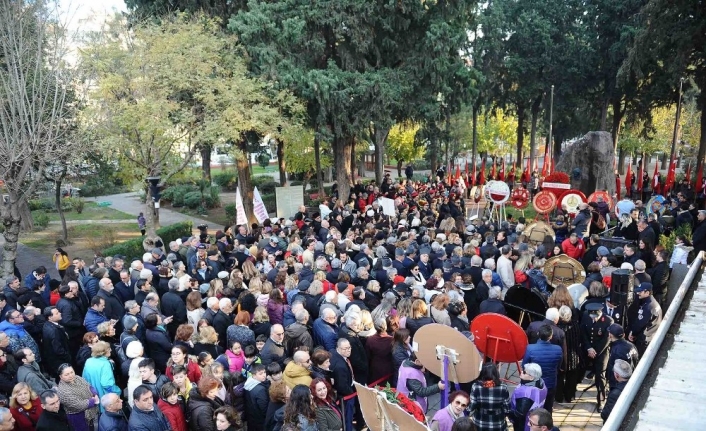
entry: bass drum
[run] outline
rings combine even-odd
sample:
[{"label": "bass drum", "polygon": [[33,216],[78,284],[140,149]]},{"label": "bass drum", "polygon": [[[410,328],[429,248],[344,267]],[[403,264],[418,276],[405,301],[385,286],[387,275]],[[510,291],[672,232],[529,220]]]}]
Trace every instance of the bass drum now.
[{"label": "bass drum", "polygon": [[516,322],[524,329],[533,321],[544,320],[548,305],[546,299],[538,289],[534,288],[530,290],[525,287],[520,285],[516,285],[507,290],[504,300],[505,309],[509,318]]}]

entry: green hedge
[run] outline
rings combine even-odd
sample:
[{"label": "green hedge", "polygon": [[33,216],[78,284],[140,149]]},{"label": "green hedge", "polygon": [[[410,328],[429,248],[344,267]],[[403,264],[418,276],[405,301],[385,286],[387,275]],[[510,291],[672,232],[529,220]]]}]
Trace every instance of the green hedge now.
[{"label": "green hedge", "polygon": [[224,190],[235,190],[237,182],[237,177],[235,172],[224,172],[222,171],[212,176],[213,183],[219,186]]},{"label": "green hedge", "polygon": [[[125,256],[129,259],[136,258],[141,258],[145,251],[142,244],[144,238],[140,237],[126,241],[103,250],[103,256],[109,256],[120,255]],[[186,221],[166,226],[157,230],[157,234],[164,241],[165,245],[179,238],[192,235],[193,225],[191,221]]]}]

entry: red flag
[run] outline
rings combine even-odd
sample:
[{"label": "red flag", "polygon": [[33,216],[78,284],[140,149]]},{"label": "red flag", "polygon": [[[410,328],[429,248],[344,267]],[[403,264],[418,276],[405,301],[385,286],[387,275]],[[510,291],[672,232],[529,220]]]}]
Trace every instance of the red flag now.
[{"label": "red flag", "polygon": [[501,168],[498,175],[498,179],[501,181],[505,181],[505,160],[503,156]]},{"label": "red flag", "polygon": [[479,182],[478,180],[479,185],[484,185],[486,181],[485,172],[485,167],[486,159],[487,158],[483,157],[482,163],[480,171],[480,175]]},{"label": "red flag", "polygon": [[620,175],[619,175],[616,170],[616,200],[620,200],[621,198],[621,182]]},{"label": "red flag", "polygon": [[630,197],[631,196],[632,176],[631,165],[631,161],[629,161],[628,166],[627,172],[625,180],[626,194],[626,196]]},{"label": "red flag", "polygon": [[497,160],[493,159],[492,164],[492,166],[490,175],[493,180],[497,179],[496,178],[496,161]]},{"label": "red flag", "polygon": [[[695,189],[696,193],[700,193],[702,191],[703,181],[703,163],[700,170],[699,168],[697,173],[696,180],[696,185]],[[697,164],[697,169],[698,167],[698,162]]]},{"label": "red flag", "polygon": [[548,145],[545,146],[545,151],[544,156],[542,169],[541,174],[542,177],[546,177],[548,174],[547,167],[548,169],[547,163],[548,165]]},{"label": "red flag", "polygon": [[660,175],[658,170],[659,160],[660,159],[658,159],[655,164],[655,169],[653,175],[652,183],[652,187],[654,194],[660,194]]},{"label": "red flag", "polygon": [[670,164],[664,188],[664,194],[667,194],[673,188],[675,181],[676,160],[672,157],[670,160]]},{"label": "red flag", "polygon": [[515,181],[515,171],[516,173],[515,164],[514,162],[513,165],[508,174],[508,181],[512,182],[513,184]]},{"label": "red flag", "polygon": [[642,195],[641,194],[643,189],[643,173],[644,155],[641,159],[639,169],[638,168],[637,188],[638,194]]},{"label": "red flag", "polygon": [[690,184],[691,172],[690,163],[689,161],[688,166],[685,175],[686,182]]},{"label": "red flag", "polygon": [[467,178],[469,173],[468,161],[467,159],[465,162],[465,174]]},{"label": "red flag", "polygon": [[475,161],[474,159],[473,171],[471,183],[471,186],[475,186],[476,184],[476,166]]},{"label": "red flag", "polygon": [[526,170],[523,172],[522,176],[521,181],[525,183],[529,183],[531,179],[531,159],[532,158],[528,157]]},{"label": "red flag", "polygon": [[461,165],[456,165],[455,178],[457,180],[461,177],[460,166]]}]

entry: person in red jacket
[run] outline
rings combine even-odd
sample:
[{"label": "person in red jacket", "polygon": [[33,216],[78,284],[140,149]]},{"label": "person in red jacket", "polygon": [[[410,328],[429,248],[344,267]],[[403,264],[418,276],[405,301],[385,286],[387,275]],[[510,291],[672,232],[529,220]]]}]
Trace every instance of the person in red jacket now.
[{"label": "person in red jacket", "polygon": [[19,430],[34,431],[38,420],[43,410],[39,397],[30,387],[27,383],[21,382],[15,385],[12,392],[9,405],[12,416],[15,420],[15,430]]},{"label": "person in red jacket", "polygon": [[582,239],[578,238],[577,233],[572,233],[569,237],[563,241],[561,245],[562,249],[566,255],[580,261],[583,256],[585,252],[585,245]]},{"label": "person in red jacket", "polygon": [[158,407],[167,419],[173,431],[188,431],[188,430],[184,408],[184,401],[179,395],[179,391],[177,387],[172,381],[163,385],[158,403]]}]

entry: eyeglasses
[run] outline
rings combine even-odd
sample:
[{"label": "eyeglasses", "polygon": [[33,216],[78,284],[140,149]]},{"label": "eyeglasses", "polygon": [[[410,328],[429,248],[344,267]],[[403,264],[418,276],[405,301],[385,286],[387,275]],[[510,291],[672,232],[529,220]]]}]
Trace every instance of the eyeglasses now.
[{"label": "eyeglasses", "polygon": [[458,405],[464,408],[465,408],[469,405],[466,403],[464,403],[460,401],[454,401],[453,404]]},{"label": "eyeglasses", "polygon": [[541,426],[537,423],[532,423],[532,421],[529,417],[528,420],[528,425],[531,427],[538,427]]}]

